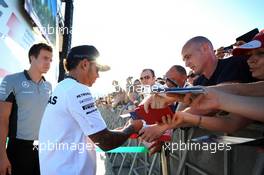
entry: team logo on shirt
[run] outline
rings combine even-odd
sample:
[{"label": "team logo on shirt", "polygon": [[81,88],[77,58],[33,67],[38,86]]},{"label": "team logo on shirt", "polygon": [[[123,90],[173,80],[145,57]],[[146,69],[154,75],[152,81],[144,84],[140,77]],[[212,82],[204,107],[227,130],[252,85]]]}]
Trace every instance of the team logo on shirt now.
[{"label": "team logo on shirt", "polygon": [[31,85],[26,81],[22,81],[22,84],[21,82],[22,87],[27,88]]},{"label": "team logo on shirt", "polygon": [[44,89],[49,92],[51,91],[51,86],[47,83],[43,83]]},{"label": "team logo on shirt", "polygon": [[51,92],[51,87],[46,83],[44,83],[44,86],[43,84],[45,92],[50,95],[51,95],[52,91]]},{"label": "team logo on shirt", "polygon": [[80,98],[85,96],[92,95],[88,92],[84,93],[83,93],[76,96],[78,98]]}]

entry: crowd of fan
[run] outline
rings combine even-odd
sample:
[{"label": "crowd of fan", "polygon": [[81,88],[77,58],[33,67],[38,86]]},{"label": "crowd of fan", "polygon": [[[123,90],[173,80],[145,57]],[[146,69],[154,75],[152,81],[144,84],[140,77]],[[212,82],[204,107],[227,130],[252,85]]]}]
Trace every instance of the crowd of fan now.
[{"label": "crowd of fan", "polygon": [[[135,79],[131,76],[126,79],[126,88],[124,89],[120,86],[118,80],[113,80],[112,84],[115,90],[111,93],[107,94],[106,96],[100,97],[96,100],[97,105],[107,107],[113,110],[113,111],[125,109],[131,111],[141,103],[145,96],[149,94],[148,90],[151,90],[151,86],[164,87],[184,87],[188,85],[192,85],[194,80],[198,77],[193,71],[189,71],[188,76],[184,67],[180,65],[173,65],[163,77],[157,77],[156,79],[155,73],[153,69],[146,69],[142,70],[141,75],[138,79]],[[123,111],[124,113],[129,111]],[[168,76],[165,75],[169,74]]]},{"label": "crowd of fan", "polygon": [[[200,127],[208,130],[229,133],[233,133],[247,126],[255,121],[264,122],[263,100],[264,60],[264,30],[255,35],[250,41],[238,41],[232,45],[233,49],[226,50],[223,46],[215,51],[210,40],[203,36],[199,36],[189,39],[182,48],[182,58],[186,66],[192,70],[187,74],[185,68],[179,65],[174,65],[166,72],[162,78],[156,78],[154,70],[149,68],[142,70],[139,78],[133,81],[131,76],[127,80],[127,86],[126,90],[121,89],[109,95],[103,99],[101,97],[99,104],[107,104],[115,109],[121,105],[122,112],[132,111],[144,100],[143,104],[147,112],[150,105],[157,108],[161,108],[169,104],[174,104],[174,116],[165,117],[162,123],[153,125],[140,131],[142,139],[149,142],[155,141],[159,137],[167,130],[183,127]],[[206,93],[195,97],[191,93],[183,96],[173,94],[161,95],[148,95],[148,87],[180,87],[199,86],[203,87]],[[259,152],[254,174],[262,174],[264,165],[264,152],[260,144]],[[140,85],[144,87],[140,92],[134,90]],[[223,116],[219,117],[219,111],[226,111]],[[118,87],[118,82],[114,81],[113,86]]]}]

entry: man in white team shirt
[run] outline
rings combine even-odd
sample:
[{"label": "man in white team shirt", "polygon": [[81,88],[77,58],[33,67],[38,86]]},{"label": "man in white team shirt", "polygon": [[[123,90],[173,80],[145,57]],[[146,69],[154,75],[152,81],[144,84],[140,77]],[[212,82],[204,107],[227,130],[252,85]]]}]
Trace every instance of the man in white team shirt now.
[{"label": "man in white team shirt", "polygon": [[106,125],[95,105],[95,103],[89,89],[99,76],[98,71],[104,71],[109,70],[109,67],[100,65],[95,61],[99,54],[95,46],[83,45],[71,49],[66,60],[65,68],[69,71],[69,76],[59,83],[51,96],[43,117],[41,124],[39,138],[39,152],[41,175],[52,175],[56,174],[63,175],[91,175],[96,174],[96,164],[95,145],[104,150],[110,150],[123,144],[128,139],[131,134],[139,131],[142,127],[142,123],[140,120],[130,121],[120,130],[108,130]]}]

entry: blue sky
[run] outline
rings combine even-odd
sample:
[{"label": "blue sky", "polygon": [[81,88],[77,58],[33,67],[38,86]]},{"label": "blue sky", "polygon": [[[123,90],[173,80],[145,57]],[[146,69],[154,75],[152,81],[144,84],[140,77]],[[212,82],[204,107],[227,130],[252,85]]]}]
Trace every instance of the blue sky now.
[{"label": "blue sky", "polygon": [[74,2],[73,40],[72,45],[89,44],[96,46],[101,53],[100,60],[110,65],[112,69],[106,73],[102,73],[93,88],[100,94],[111,91],[111,84],[112,80],[119,80],[123,86],[124,82],[128,76],[132,76],[137,79],[142,69],[147,68],[153,68],[158,76],[162,76],[170,66],[177,64],[184,65],[181,59],[181,48],[186,41],[191,38],[198,35],[205,36],[211,40],[215,48],[222,46],[227,46],[235,42],[235,38],[245,33],[254,28],[264,29],[264,12],[263,14],[264,1],[258,0],[191,0],[186,1],[166,0],[79,0]]}]

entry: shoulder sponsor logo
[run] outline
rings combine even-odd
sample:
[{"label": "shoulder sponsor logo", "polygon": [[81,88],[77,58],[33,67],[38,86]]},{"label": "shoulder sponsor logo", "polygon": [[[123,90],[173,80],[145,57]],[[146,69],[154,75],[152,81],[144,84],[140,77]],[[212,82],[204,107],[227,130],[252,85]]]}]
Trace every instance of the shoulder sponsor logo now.
[{"label": "shoulder sponsor logo", "polygon": [[92,95],[88,92],[84,93],[83,93],[76,96],[78,98],[80,98],[85,96]]},{"label": "shoulder sponsor logo", "polygon": [[21,84],[23,88],[28,88],[30,86],[29,82],[25,81],[21,81],[23,82]]},{"label": "shoulder sponsor logo", "polygon": [[48,103],[54,105],[58,102],[57,101],[58,97],[56,96],[50,96]]},{"label": "shoulder sponsor logo", "polygon": [[5,80],[2,81],[0,86],[3,87],[5,87],[7,85],[7,81],[3,81]]},{"label": "shoulder sponsor logo", "polygon": [[79,100],[80,105],[81,104],[85,102],[91,101],[93,98],[91,97],[87,98],[86,98],[82,100]]},{"label": "shoulder sponsor logo", "polygon": [[85,110],[95,107],[95,104],[93,103],[92,103],[82,106],[82,109]]},{"label": "shoulder sponsor logo", "polygon": [[6,88],[5,87],[1,87],[0,85],[0,92],[6,92]]}]

